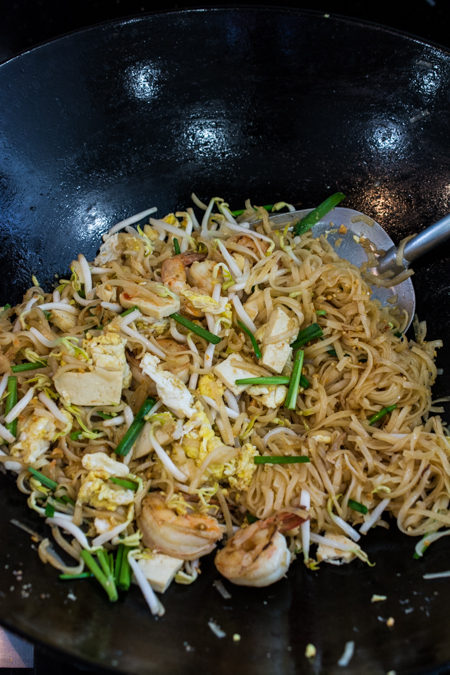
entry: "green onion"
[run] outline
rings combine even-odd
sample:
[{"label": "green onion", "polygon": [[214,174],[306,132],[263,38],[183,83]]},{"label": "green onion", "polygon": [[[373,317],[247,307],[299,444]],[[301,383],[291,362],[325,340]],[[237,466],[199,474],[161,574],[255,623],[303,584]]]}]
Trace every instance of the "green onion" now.
[{"label": "green onion", "polygon": [[393,335],[398,338],[402,338],[403,334],[402,332],[397,332]]},{"label": "green onion", "polygon": [[[231,213],[233,217],[238,217],[243,214],[245,210],[243,209],[239,210],[233,211]],[[261,208],[263,208],[268,211],[270,211],[273,209],[273,205],[266,205]],[[254,206],[255,210],[257,209]]]},{"label": "green onion", "polygon": [[323,336],[323,332],[321,328],[318,324],[314,323],[304,329],[300,331],[294,343],[291,344],[292,349],[296,350],[312,340]]},{"label": "green onion", "polygon": [[109,480],[115,484],[134,491],[137,491],[138,487],[138,483],[131,481],[119,478],[114,477],[110,477]]},{"label": "green onion", "polygon": [[52,312],[48,311],[44,310],[44,314],[47,320],[49,320],[50,319],[52,314],[50,313]]},{"label": "green onion", "polygon": [[349,499],[348,501],[348,505],[351,509],[356,511],[365,515],[366,514],[368,513],[368,508],[364,505],[354,500]]},{"label": "green onion", "polygon": [[377,413],[370,417],[368,421],[369,425],[373,425],[374,424],[383,418],[389,413],[393,411],[397,407],[395,403],[394,405],[385,407]]},{"label": "green onion", "polygon": [[53,490],[57,488],[58,484],[54,481],[49,478],[38,471],[31,467],[28,467],[28,471],[42,484],[47,487]]},{"label": "green onion", "polygon": [[8,303],[0,309],[0,312],[3,313],[11,309],[11,305]]},{"label": "green onion", "polygon": [[339,192],[332,195],[324,201],[299,222],[294,226],[294,235],[298,236],[303,234],[313,227],[317,222],[342,201],[345,197],[344,193]]},{"label": "green onion", "polygon": [[35,363],[26,363],[15,365],[11,367],[12,372],[16,373],[43,368],[47,366],[47,363],[37,362]]},{"label": "green onion", "polygon": [[125,591],[129,589],[131,583],[131,579],[132,575],[131,568],[128,559],[128,548],[121,544],[118,548],[123,547],[123,551],[120,568],[119,575],[117,579],[117,585],[119,589]]},{"label": "green onion", "polygon": [[330,356],[335,357],[337,357],[337,353],[335,349],[331,349],[327,350],[327,352]]},{"label": "green onion", "polygon": [[258,521],[259,519],[253,515],[249,513],[247,513],[247,520],[249,524],[251,524]]},{"label": "green onion", "polygon": [[63,580],[74,580],[81,579],[92,578],[95,576],[90,572],[82,572],[84,573],[77,574],[71,575],[73,574],[61,574],[60,573],[59,578]]},{"label": "green onion", "polygon": [[118,594],[109,566],[109,564],[106,558],[106,554],[104,550],[97,551],[97,556],[102,568],[101,570],[91,554],[86,550],[82,550],[80,554],[88,567],[107,593],[111,602],[118,600]]},{"label": "green onion", "polygon": [[45,511],[45,515],[50,518],[54,518],[53,517],[55,513],[55,507],[50,504],[46,504]]},{"label": "green onion", "polygon": [[94,413],[93,414],[105,420],[108,420],[113,418],[113,415],[105,413],[100,411],[97,411]]},{"label": "green onion", "polygon": [[179,255],[181,252],[178,240],[179,239],[175,238],[173,240],[174,250],[176,255]]},{"label": "green onion", "polygon": [[315,312],[317,316],[323,316],[327,314],[327,311],[325,310],[316,310],[316,312]]},{"label": "green onion", "polygon": [[80,440],[79,439],[83,432],[80,430],[76,430],[78,431],[71,432],[70,435],[70,439],[74,441]]},{"label": "green onion", "polygon": [[276,385],[287,384],[290,382],[290,378],[285,376],[268,376],[266,377],[259,377],[239,379],[235,381],[235,384],[240,385]]},{"label": "green onion", "polygon": [[124,544],[120,544],[117,550],[115,565],[114,575],[116,583],[119,589],[121,587],[120,586],[118,582],[119,581],[120,573],[120,568],[121,568],[124,551]]},{"label": "green onion", "polygon": [[85,291],[81,289],[82,290],[78,291],[78,295],[83,299],[86,299]]},{"label": "green onion", "polygon": [[128,454],[140,434],[145,423],[144,417],[148,414],[156,402],[154,399],[149,397],[144,402],[134,419],[132,423],[115,450],[116,453],[125,456]]},{"label": "green onion", "polygon": [[249,328],[243,323],[239,320],[237,320],[238,325],[239,325],[250,338],[255,354],[258,359],[262,359],[262,354],[260,349],[254,336]]},{"label": "green onion", "polygon": [[[6,398],[5,409],[5,417],[17,403],[18,398],[17,389],[17,378],[13,376],[8,378],[7,391],[8,393]],[[16,437],[17,435],[17,418],[14,421],[5,425],[8,430]]]},{"label": "green onion", "polygon": [[132,313],[133,311],[138,310],[139,310],[139,307],[136,305],[132,307],[120,314],[121,317],[124,317]]},{"label": "green onion", "polygon": [[300,384],[301,373],[303,365],[304,355],[304,351],[298,350],[295,356],[294,364],[291,378],[288,391],[284,405],[284,407],[291,410],[295,410],[296,406],[297,396]]},{"label": "green onion", "polygon": [[216,344],[220,342],[222,338],[212,334],[212,333],[200,326],[199,326],[188,319],[182,316],[177,313],[174,313],[169,316],[194,333],[202,337],[211,343]]},{"label": "green onion", "polygon": [[254,464],[280,464],[303,463],[310,463],[310,458],[306,456],[260,456],[256,455],[258,456],[254,456]]},{"label": "green onion", "polygon": [[309,388],[310,384],[309,380],[303,375],[301,375],[300,380],[300,387],[301,387],[305,389]]},{"label": "green onion", "polygon": [[58,502],[64,504],[69,504],[75,507],[75,502],[67,495],[63,495],[59,497],[54,496],[53,499]]}]

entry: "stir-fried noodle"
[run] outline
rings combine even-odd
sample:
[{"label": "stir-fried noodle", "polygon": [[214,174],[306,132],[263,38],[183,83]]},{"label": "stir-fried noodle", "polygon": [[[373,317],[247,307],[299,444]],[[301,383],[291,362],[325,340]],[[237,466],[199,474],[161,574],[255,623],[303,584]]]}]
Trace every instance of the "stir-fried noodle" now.
[{"label": "stir-fried noodle", "polygon": [[[69,575],[92,571],[114,600],[113,585],[126,589],[132,570],[154,614],[164,610],[151,589],[163,590],[153,578],[152,564],[157,558],[167,572],[167,582],[191,583],[198,574],[198,558],[212,551],[223,537],[229,541],[215,559],[219,571],[237,584],[265,585],[279,579],[299,551],[308,567],[322,560],[341,564],[357,557],[367,561],[359,538],[390,513],[403,533],[419,537],[450,525],[449,499],[450,489],[449,441],[430,394],[437,374],[434,359],[441,341],[426,342],[424,325],[417,326],[415,342],[402,334],[407,318],[371,299],[371,290],[358,269],[339,257],[324,237],[315,239],[310,231],[295,237],[292,230],[272,230],[267,210],[249,205],[236,219],[220,199],[201,205],[204,216],[200,223],[191,208],[134,229],[128,219],[106,236],[97,259],[89,264],[82,254],[72,264],[71,280],[61,279],[52,294],[44,291],[36,281],[16,308],[5,307],[0,315],[1,437],[0,463],[17,474],[18,488],[28,495],[28,504],[50,522],[55,542],[66,553],[65,563],[47,538],[39,546],[41,558]],[[263,377],[261,384],[238,381]],[[317,562],[309,548],[318,543]],[[110,570],[111,553],[116,556],[114,573]]]}]

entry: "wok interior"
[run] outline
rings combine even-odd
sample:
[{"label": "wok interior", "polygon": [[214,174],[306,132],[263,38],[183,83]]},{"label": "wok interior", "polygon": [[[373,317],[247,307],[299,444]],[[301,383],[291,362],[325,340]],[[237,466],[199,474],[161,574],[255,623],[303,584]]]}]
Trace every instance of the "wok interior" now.
[{"label": "wok interior", "polygon": [[[32,273],[50,289],[55,274],[63,274],[80,251],[92,260],[104,232],[118,220],[155,205],[161,215],[187,205],[192,190],[201,198],[219,194],[237,209],[247,197],[260,205],[285,199],[301,209],[313,206],[338,189],[348,196],[345,206],[362,211],[384,226],[395,242],[442,217],[448,210],[449,138],[441,131],[448,127],[449,55],[435,48],[371,26],[310,13],[243,9],[198,11],[159,15],[99,27],[55,41],[0,67],[1,195],[1,303],[15,304],[29,286]],[[347,640],[355,640],[356,652],[347,672],[400,670],[413,673],[450,659],[447,637],[449,622],[443,587],[427,586],[422,573],[447,569],[448,545],[444,539],[421,561],[412,560],[413,543],[395,530],[375,530],[366,548],[377,566],[370,570],[356,562],[353,569],[325,569],[310,574],[299,565],[292,567],[288,577],[268,591],[233,589],[233,599],[226,604],[211,584],[216,572],[208,562],[196,587],[171,588],[164,598],[167,616],[156,623],[147,613],[137,594],[112,608],[88,582],[73,589],[78,601],[64,605],[69,589],[57,581],[54,570],[42,566],[28,538],[9,523],[14,517],[43,533],[45,528],[26,508],[25,499],[10,480],[0,475],[3,506],[0,565],[23,562],[24,582],[33,583],[33,593],[26,599],[13,592],[10,572],[0,578],[0,620],[13,629],[84,659],[134,673],[180,672],[180,662],[187,672],[211,658],[219,674],[245,661],[249,672],[296,672],[305,666],[305,644],[316,644],[324,673],[334,667]],[[450,337],[450,324],[445,308],[448,295],[448,246],[413,265],[419,318],[427,320],[430,339]],[[212,615],[229,637],[221,641],[205,632]],[[389,597],[381,609],[369,603],[374,592]],[[444,378],[438,378],[435,395],[449,394]],[[443,347],[437,365],[447,371],[448,351]],[[396,618],[395,630],[389,630],[377,616]],[[229,644],[234,632],[242,636],[240,643]],[[432,114],[411,122],[425,108]],[[400,599],[415,611],[405,615]]]}]

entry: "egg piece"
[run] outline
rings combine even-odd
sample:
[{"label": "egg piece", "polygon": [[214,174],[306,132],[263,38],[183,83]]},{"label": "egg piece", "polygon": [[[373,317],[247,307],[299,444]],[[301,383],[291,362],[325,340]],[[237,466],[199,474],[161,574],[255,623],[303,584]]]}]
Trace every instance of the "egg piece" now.
[{"label": "egg piece", "polygon": [[98,535],[104,534],[110,531],[116,527],[121,521],[120,521],[113,517],[107,518],[103,518],[95,517],[94,520],[94,526]]},{"label": "egg piece", "polygon": [[60,329],[64,333],[70,332],[77,322],[77,316],[70,313],[66,311],[57,309],[52,309],[51,314],[50,321]]},{"label": "egg piece", "polygon": [[110,476],[121,477],[129,476],[129,469],[126,465],[113,459],[103,452],[97,452],[99,453],[85,454],[82,459],[82,466],[90,471],[103,472]]},{"label": "egg piece", "polygon": [[108,474],[104,472],[98,472],[90,471],[84,479],[79,490],[76,503],[80,504],[89,503],[93,508],[105,509],[113,511],[119,506],[126,505],[133,503],[135,494],[133,490],[122,487],[113,483],[107,482]]},{"label": "egg piece", "polygon": [[18,457],[26,464],[32,464],[50,448],[50,444],[56,432],[56,427],[51,419],[33,414],[27,418],[21,430],[19,438],[19,442],[12,446],[11,451],[11,455]]},{"label": "egg piece", "polygon": [[[336,549],[331,546],[321,543],[318,548],[316,556],[318,562],[326,562],[335,565],[350,563],[357,556],[351,551],[345,551],[338,549]],[[352,546],[354,548],[360,548],[357,544],[343,535],[330,533],[326,533],[326,538],[335,542]]]},{"label": "egg piece", "polygon": [[248,490],[257,466],[254,462],[254,457],[259,455],[257,448],[250,443],[245,443],[238,451],[237,457],[225,464],[223,473],[232,488],[235,488],[240,491]]},{"label": "egg piece", "polygon": [[288,389],[283,385],[255,385],[248,388],[247,392],[257,400],[261,401],[262,404],[269,408],[277,408],[283,404],[287,395]]},{"label": "egg piece", "polygon": [[123,387],[126,388],[131,384],[131,372],[126,360],[125,349],[127,340],[120,337],[117,333],[109,332],[109,333],[84,341],[83,344],[87,352],[92,359],[94,366],[111,372],[118,371],[122,371],[123,383]]},{"label": "egg piece", "polygon": [[109,262],[117,259],[121,257],[122,250],[122,246],[119,238],[121,233],[116,233],[108,238],[101,246],[98,254],[94,262],[94,266],[99,266],[104,265]]},{"label": "egg piece", "polygon": [[117,295],[117,288],[110,285],[109,283],[105,285],[101,285],[96,288],[96,293],[99,298],[104,302],[115,302]]},{"label": "egg piece", "polygon": [[141,365],[142,371],[150,377],[155,382],[158,394],[163,403],[179,417],[185,417],[189,418],[196,412],[193,406],[194,400],[192,395],[182,381],[172,373],[163,370],[159,367],[160,359],[152,354],[146,353],[141,361]]},{"label": "egg piece", "polygon": [[225,310],[227,303],[227,298],[223,296],[219,302],[207,295],[203,295],[195,291],[186,289],[181,292],[181,295],[183,295],[195,309],[201,310],[210,314],[217,315],[222,314]]},{"label": "egg piece", "polygon": [[216,378],[211,374],[200,375],[198,386],[198,390],[201,395],[210,397],[214,400],[219,397],[222,397],[225,391],[224,385]]}]

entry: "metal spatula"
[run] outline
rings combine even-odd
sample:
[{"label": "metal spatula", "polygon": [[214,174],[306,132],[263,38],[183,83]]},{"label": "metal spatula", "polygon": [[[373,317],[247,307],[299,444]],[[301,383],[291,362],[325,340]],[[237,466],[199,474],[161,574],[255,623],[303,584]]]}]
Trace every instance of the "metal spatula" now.
[{"label": "metal spatula", "polygon": [[[375,221],[370,225],[359,218],[369,218],[354,209],[336,207],[329,212],[312,227],[312,233],[316,237],[324,234],[339,256],[359,267],[368,260],[366,253],[360,242],[361,237],[368,239],[377,249],[387,251],[378,266],[369,270],[373,274],[378,275],[390,270],[396,275],[407,268],[410,263],[450,238],[450,215],[446,216],[420,233],[405,245],[402,266],[396,264],[397,248],[385,230]],[[402,313],[404,309],[408,314],[408,328],[413,318],[415,310],[415,295],[412,279],[408,278],[400,284],[386,288],[372,285],[373,297],[379,300],[383,306],[396,306]],[[276,230],[289,223],[304,218],[313,209],[306,209],[269,217]],[[395,296],[398,296],[393,304],[387,301]]]}]

